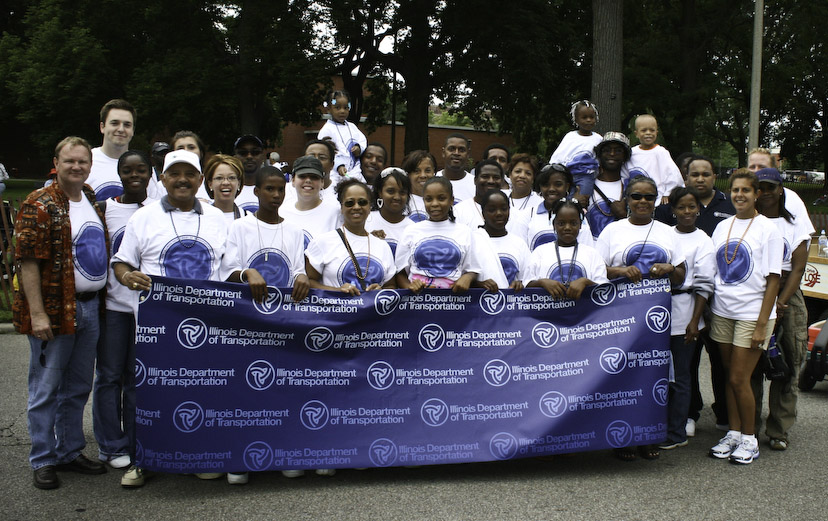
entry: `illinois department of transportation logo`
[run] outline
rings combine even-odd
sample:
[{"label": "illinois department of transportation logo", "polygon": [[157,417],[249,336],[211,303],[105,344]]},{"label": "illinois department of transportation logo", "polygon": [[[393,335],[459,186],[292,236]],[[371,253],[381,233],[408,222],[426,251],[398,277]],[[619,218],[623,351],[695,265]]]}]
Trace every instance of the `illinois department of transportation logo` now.
[{"label": "illinois department of transportation logo", "polygon": [[507,363],[499,359],[492,359],[485,365],[483,370],[484,378],[488,384],[497,387],[503,386],[511,380],[511,369]]},{"label": "illinois department of transportation logo", "polygon": [[256,360],[249,365],[246,371],[246,380],[251,389],[258,391],[266,390],[272,385],[275,380],[275,371],[271,363],[265,360]]},{"label": "illinois department of transportation logo", "polygon": [[147,374],[146,369],[143,363],[140,359],[136,358],[135,361],[135,387],[140,387],[145,381]]},{"label": "illinois department of transportation logo", "polygon": [[334,342],[334,334],[328,327],[319,326],[309,331],[305,337],[305,346],[310,350],[316,352],[320,352],[325,350],[332,346]]},{"label": "illinois department of transportation logo", "polygon": [[422,420],[428,425],[432,427],[437,427],[444,424],[447,420],[449,415],[449,409],[445,402],[437,398],[431,398],[423,403],[420,411]]},{"label": "illinois department of transportation logo", "polygon": [[549,348],[554,346],[559,340],[559,333],[556,326],[548,322],[540,322],[534,326],[532,330],[532,338],[535,344],[542,348]]},{"label": "illinois department of transportation logo", "polygon": [[370,386],[377,390],[384,390],[389,388],[394,382],[394,369],[390,364],[381,360],[375,362],[370,365],[366,372],[366,377]]},{"label": "illinois department of transportation logo", "polygon": [[262,471],[268,469],[272,463],[274,454],[272,448],[266,443],[262,441],[254,441],[245,448],[243,457],[246,467],[252,471]]},{"label": "illinois department of transportation logo", "polygon": [[188,401],[180,404],[173,412],[173,423],[178,430],[185,433],[190,433],[195,431],[202,425],[204,418],[204,413],[202,407],[197,403],[192,401]]},{"label": "illinois department of transportation logo", "polygon": [[304,404],[300,412],[300,418],[301,422],[307,429],[314,430],[318,430],[324,427],[327,423],[329,419],[329,412],[327,406],[319,400],[313,400]]},{"label": "illinois department of transportation logo", "polygon": [[631,443],[633,434],[632,429],[628,423],[622,420],[616,420],[609,424],[606,430],[606,440],[612,447],[619,448],[626,447]]},{"label": "illinois department of transportation logo", "polygon": [[666,406],[668,402],[669,390],[669,383],[667,379],[660,379],[654,384],[652,392],[653,398],[656,403],[662,406]]},{"label": "illinois department of transportation logo", "polygon": [[283,297],[281,292],[278,288],[271,286],[267,286],[268,295],[261,302],[253,301],[254,308],[262,314],[269,315],[274,313],[279,310],[280,306],[281,306]]},{"label": "illinois department of transportation logo", "polygon": [[438,324],[430,323],[422,328],[419,333],[418,338],[420,346],[425,350],[431,352],[435,352],[442,348],[445,342],[445,333],[442,327]]},{"label": "illinois department of transportation logo", "polygon": [[490,315],[496,315],[500,313],[505,309],[506,303],[506,299],[502,292],[498,290],[497,292],[492,293],[487,291],[482,293],[479,300],[480,308],[486,313]]},{"label": "illinois department of transportation logo", "polygon": [[388,315],[397,309],[400,301],[400,297],[397,291],[389,289],[383,289],[376,294],[374,302],[374,306],[377,313],[382,316]]},{"label": "illinois department of transportation logo", "polygon": [[496,459],[501,460],[510,459],[515,456],[518,450],[518,443],[516,438],[511,434],[507,432],[501,432],[494,435],[490,440],[489,448],[491,453]]},{"label": "illinois department of transportation logo", "polygon": [[388,438],[381,438],[374,441],[369,448],[369,458],[375,466],[382,467],[387,467],[392,465],[397,459],[398,451],[396,444]]},{"label": "illinois department of transportation logo", "polygon": [[611,283],[607,283],[596,286],[593,290],[591,295],[591,299],[597,306],[605,306],[611,304],[615,299],[617,294],[615,285]]},{"label": "illinois department of transportation logo", "polygon": [[662,333],[666,331],[670,328],[670,311],[662,306],[653,306],[647,311],[646,320],[647,325],[650,330],[656,333]]},{"label": "illinois department of transportation logo", "polygon": [[138,296],[139,305],[143,303],[148,300],[152,292],[152,283],[151,286],[150,290],[143,290],[139,292],[139,298]]},{"label": "illinois department of transportation logo", "polygon": [[177,328],[177,337],[180,344],[187,349],[196,349],[203,345],[207,339],[208,335],[208,329],[205,323],[199,319],[195,318],[189,318],[182,321]]},{"label": "illinois department of transportation logo", "polygon": [[611,347],[604,350],[599,357],[599,364],[604,371],[609,374],[618,374],[625,368],[627,361],[626,355],[624,351],[617,347]]},{"label": "illinois department of transportation logo", "polygon": [[567,409],[567,399],[561,392],[555,391],[549,391],[542,396],[539,401],[539,406],[541,413],[550,418],[555,418],[561,416]]}]

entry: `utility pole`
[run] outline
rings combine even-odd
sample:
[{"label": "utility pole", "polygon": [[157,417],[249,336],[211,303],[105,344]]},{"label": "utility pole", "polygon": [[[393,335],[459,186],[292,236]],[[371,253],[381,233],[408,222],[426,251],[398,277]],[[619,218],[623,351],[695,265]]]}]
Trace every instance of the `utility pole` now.
[{"label": "utility pole", "polygon": [[762,59],[763,24],[764,0],[755,0],[752,64],[751,81],[750,109],[749,118],[749,130],[748,151],[758,147],[759,145],[759,129]]}]

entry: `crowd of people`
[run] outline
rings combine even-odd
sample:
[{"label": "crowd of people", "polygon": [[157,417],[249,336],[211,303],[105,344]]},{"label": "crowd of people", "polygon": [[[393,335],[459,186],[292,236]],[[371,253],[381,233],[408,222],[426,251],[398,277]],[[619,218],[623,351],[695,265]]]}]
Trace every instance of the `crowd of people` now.
[{"label": "crowd of people", "polygon": [[[779,322],[784,326],[777,340],[789,351],[795,380],[805,345],[804,303],[799,285],[813,227],[800,197],[784,187],[773,156],[765,148],[751,151],[748,167],[731,175],[728,195],[714,188],[715,168],[710,159],[689,152],[675,161],[657,142],[658,124],[654,115],[639,116],[635,122],[635,148],[623,132],[594,133],[599,110],[587,100],[572,104],[573,131],[565,136],[548,163],[498,144],[488,147],[470,173],[470,142],[460,133],[448,135],[442,148],[442,165],[426,150],[412,151],[396,166],[390,166],[384,145],[368,141],[356,125],[347,121],[351,101],[345,91],[334,91],[324,101],[331,118],[290,168],[266,158],[262,139],[246,134],[234,141],[233,155],[208,155],[204,142],[192,131],[177,132],[170,143],[155,142],[149,154],[128,148],[137,122],[135,109],[125,100],[110,100],[100,111],[101,147],[92,148],[80,137],[65,137],[54,150],[55,177],[25,199],[15,226],[20,291],[15,294],[14,319],[18,331],[27,335],[31,346],[28,413],[34,486],[44,490],[59,487],[58,471],[104,474],[107,466],[127,470],[120,483],[125,487],[142,487],[148,474],[135,463],[135,317],[139,292],[150,289],[154,275],[249,284],[254,300],[266,299],[269,287],[291,287],[293,300],[303,300],[313,288],[358,295],[383,288],[468,290],[474,286],[492,291],[538,286],[556,298],[578,299],[587,286],[622,277],[636,283],[647,277],[667,277],[672,287],[671,363],[667,439],[661,444],[616,449],[621,460],[657,459],[661,451],[686,446],[703,409],[697,368],[705,349],[711,361],[716,427],[727,432],[709,455],[745,465],[758,458],[763,384],[758,362]],[[766,431],[771,449],[786,450],[796,414],[796,385],[772,383]],[[93,426],[100,453],[93,460],[84,455],[83,407],[93,393]],[[247,483],[247,473],[226,474],[231,484]],[[210,480],[223,475],[205,472],[196,476]],[[315,469],[317,475],[334,475],[334,469]],[[305,471],[288,470],[286,477],[297,477]]]}]

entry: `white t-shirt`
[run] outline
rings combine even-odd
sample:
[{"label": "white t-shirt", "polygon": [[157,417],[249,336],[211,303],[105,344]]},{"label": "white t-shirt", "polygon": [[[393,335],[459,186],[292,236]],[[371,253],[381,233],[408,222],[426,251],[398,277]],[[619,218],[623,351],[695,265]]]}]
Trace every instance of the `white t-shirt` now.
[{"label": "white t-shirt", "polygon": [[102,147],[97,147],[92,149],[92,163],[89,177],[87,178],[86,183],[94,190],[97,200],[102,201],[123,194],[123,186],[117,171],[118,158],[112,158],[108,156],[103,152]]},{"label": "white t-shirt", "polygon": [[[476,193],[476,187],[474,181],[474,176],[468,172],[464,172],[464,177],[458,180],[450,180],[452,186],[455,205],[462,201],[473,198]],[[444,170],[440,170],[434,175],[439,176],[444,176]]]},{"label": "white t-shirt", "polygon": [[160,179],[157,175],[156,171],[153,167],[152,174],[147,187],[147,197],[150,201],[159,200],[164,196],[168,194]]},{"label": "white t-shirt", "polygon": [[[142,206],[137,203],[124,204],[117,201],[113,198],[107,201],[105,215],[110,241],[111,252],[113,257],[118,253],[123,239],[127,223],[133,214]],[[131,313],[137,305],[137,293],[122,285],[116,278],[110,265],[107,284],[106,309],[114,311]],[[153,201],[148,198],[142,204],[149,204]]]},{"label": "white t-shirt", "polygon": [[[348,252],[338,232],[334,230],[314,238],[309,244],[305,253],[309,264],[322,275],[322,285],[338,288],[347,282],[361,288],[351,256]],[[360,267],[364,280],[365,287],[375,283],[382,286],[396,274],[394,256],[386,242],[370,234],[366,236],[358,236],[342,227],[348,242]]]},{"label": "white t-shirt", "polygon": [[252,213],[258,210],[259,204],[258,198],[254,193],[255,186],[243,185],[241,191],[234,200],[234,203],[240,208],[248,212]]},{"label": "white t-shirt", "polygon": [[[717,268],[714,297],[711,306],[711,311],[720,316],[736,320],[754,321],[758,319],[767,282],[766,277],[772,273],[781,274],[784,245],[781,235],[775,225],[763,215],[756,215],[751,225],[751,219],[738,219],[734,216],[719,223],[714,231],[712,238],[714,243]],[[769,319],[774,319],[777,314],[773,305]]]},{"label": "white t-shirt", "polygon": [[473,242],[471,229],[467,226],[447,220],[437,222],[426,220],[407,227],[397,248],[396,260],[397,272],[404,270],[410,275],[416,274],[432,278],[445,278],[455,281],[467,272],[480,273],[482,268],[478,259],[479,255]]},{"label": "white t-shirt", "polygon": [[305,238],[304,243],[306,248],[312,239],[330,231],[335,229],[339,224],[341,217],[341,208],[337,205],[323,200],[319,205],[312,209],[308,210],[298,210],[295,205],[282,205],[280,209],[280,216],[284,218],[287,222],[299,227],[303,230]]},{"label": "white t-shirt", "polygon": [[334,171],[341,165],[345,166],[347,170],[351,170],[355,166],[359,164],[359,158],[352,155],[350,150],[355,143],[360,146],[360,153],[365,151],[367,144],[367,140],[364,134],[351,122],[346,120],[344,123],[336,123],[333,119],[328,119],[318,133],[318,140],[330,138],[333,142],[337,149],[334,161]]},{"label": "white t-shirt", "polygon": [[566,134],[550,158],[549,164],[557,163],[566,165],[576,154],[583,151],[594,152],[595,146],[602,142],[602,137],[600,134],[593,132],[588,136],[582,136],[576,129]]},{"label": "white t-shirt", "polygon": [[609,224],[601,233],[596,242],[596,248],[608,266],[617,267],[636,266],[645,277],[653,265],[657,263],[669,263],[676,266],[685,261],[685,257],[678,242],[678,238],[670,227],[654,219],[648,225],[635,225],[624,219]]},{"label": "white t-shirt", "polygon": [[410,212],[408,218],[415,222],[419,222],[428,219],[428,215],[426,212],[423,197],[415,194],[410,194],[409,204]]},{"label": "white t-shirt", "polygon": [[[227,225],[222,212],[213,206],[198,202],[193,210],[186,212],[175,209],[167,211],[164,206],[166,199],[143,206],[129,219],[119,251],[113,258],[113,262],[124,262],[151,276],[163,276],[199,280],[220,281],[220,263],[225,250],[227,234]],[[201,210],[201,214],[197,213],[196,208]]]},{"label": "white t-shirt", "polygon": [[797,193],[790,189],[784,187],[785,199],[785,208],[794,216],[801,226],[803,226],[809,235],[809,246],[810,244],[810,235],[816,231],[810,218],[807,208],[802,200]]},{"label": "white t-shirt", "polygon": [[[595,248],[591,246],[578,244],[577,253],[574,246],[559,247],[556,254],[555,242],[540,245],[530,255],[524,277],[524,282],[543,279],[551,279],[565,284],[584,277],[597,284],[608,283],[606,264]],[[560,256],[560,264],[558,260],[558,252]]]},{"label": "white t-shirt", "polygon": [[489,237],[483,229],[479,231],[488,237],[498,257],[507,283],[505,287],[508,288],[510,284],[516,280],[523,281],[530,253],[529,249],[524,241],[512,233],[508,233],[504,236],[500,237]]},{"label": "white t-shirt", "polygon": [[82,194],[80,202],[69,201],[69,215],[71,227],[72,251],[72,257],[74,268],[75,291],[79,293],[83,292],[98,291],[106,285],[107,275],[107,255],[104,228],[93,206],[86,196]]},{"label": "white t-shirt", "polygon": [[609,182],[595,179],[595,187],[600,190],[606,196],[606,200],[599,194],[598,190],[594,190],[588,205],[586,219],[589,223],[594,240],[597,239],[600,234],[607,225],[616,220],[610,209],[610,203],[623,199],[624,184],[622,180]]},{"label": "white t-shirt", "polygon": [[[541,203],[528,214],[529,219],[526,226],[526,242],[532,251],[542,244],[551,243],[557,241],[557,236],[554,230],[553,222],[555,217],[554,213],[550,214],[543,203]],[[588,221],[583,219],[577,239],[578,243],[592,247],[594,244],[593,235]]]},{"label": "white t-shirt", "polygon": [[370,232],[380,230],[385,231],[385,240],[391,249],[394,255],[396,253],[396,249],[405,229],[410,225],[415,223],[410,218],[406,217],[402,219],[399,223],[391,223],[384,219],[379,211],[371,211],[367,219],[365,225],[365,229]]},{"label": "white t-shirt", "polygon": [[[792,252],[803,242],[807,242],[810,238],[810,232],[808,232],[804,222],[799,219],[795,219],[790,223],[781,217],[769,219],[778,229],[783,240],[784,250],[782,265],[781,269],[784,271],[790,271],[792,267]],[[810,223],[810,219],[806,222]]]},{"label": "white t-shirt", "polygon": [[659,200],[668,195],[673,188],[685,185],[680,172],[666,148],[656,144],[652,149],[644,150],[638,145],[632,148],[631,159],[622,166],[621,175],[623,180],[631,179],[639,175],[643,175],[652,179],[657,183]]},{"label": "white t-shirt", "polygon": [[278,224],[271,224],[261,221],[252,213],[233,221],[229,231],[225,253],[221,263],[220,278],[225,281],[233,272],[251,268],[256,269],[270,286],[281,287],[291,287],[298,275],[305,273],[304,252],[304,234],[302,229],[285,221]]},{"label": "white t-shirt", "polygon": [[[699,293],[709,299],[712,294],[715,274],[717,270],[712,240],[705,232],[698,228],[690,233],[681,233],[673,226],[673,231],[685,256],[686,270],[685,280],[679,289],[681,293],[673,293],[671,300],[671,335],[684,335],[695,308],[695,293]],[[699,330],[703,329],[705,326],[703,318],[699,322]]]}]

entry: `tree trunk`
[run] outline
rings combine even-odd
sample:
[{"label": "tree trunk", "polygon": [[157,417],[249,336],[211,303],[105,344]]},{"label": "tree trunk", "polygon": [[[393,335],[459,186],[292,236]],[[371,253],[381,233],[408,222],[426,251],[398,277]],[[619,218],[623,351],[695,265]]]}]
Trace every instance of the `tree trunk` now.
[{"label": "tree trunk", "polygon": [[432,69],[433,57],[435,53],[434,46],[439,45],[430,41],[431,31],[427,16],[431,11],[432,6],[426,0],[414,4],[414,14],[420,15],[411,19],[411,34],[409,40],[402,53],[398,55],[402,66],[400,72],[404,76],[406,87],[406,112],[404,150],[406,154],[414,150],[423,149],[428,149],[428,109],[433,89],[434,78],[428,72]]},{"label": "tree trunk", "polygon": [[699,59],[700,54],[697,42],[697,33],[696,0],[682,0],[682,15],[679,36],[681,53],[680,102],[674,123],[674,139],[671,144],[672,155],[676,157],[682,153],[692,151],[695,125],[695,116],[697,112]]},{"label": "tree trunk", "polygon": [[622,83],[623,85],[623,2],[616,0],[593,0],[593,67],[591,100],[599,108],[600,120],[595,130],[602,133],[609,131],[621,131]]}]

